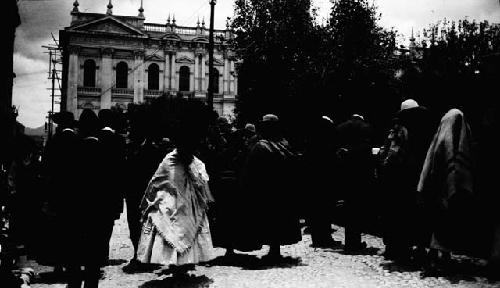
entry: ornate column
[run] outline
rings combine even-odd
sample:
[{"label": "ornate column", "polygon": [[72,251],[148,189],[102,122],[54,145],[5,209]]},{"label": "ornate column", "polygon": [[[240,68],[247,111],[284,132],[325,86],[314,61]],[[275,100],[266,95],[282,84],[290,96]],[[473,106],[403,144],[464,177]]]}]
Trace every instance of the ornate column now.
[{"label": "ornate column", "polygon": [[101,51],[101,101],[101,109],[110,109],[111,107],[112,94],[112,90],[115,86],[115,79],[113,71],[113,62],[112,64],[113,49],[109,48],[103,48]]},{"label": "ornate column", "polygon": [[68,46],[69,53],[68,78],[66,96],[66,110],[70,112],[74,113],[75,117],[77,116],[77,107],[78,101],[77,97],[78,79],[79,64],[78,59],[80,48],[79,46]]},{"label": "ornate column", "polygon": [[205,58],[206,58],[205,54],[201,54],[201,84],[202,86],[201,90],[202,92],[206,92],[207,91],[207,87],[206,70],[206,62]]},{"label": "ornate column", "polygon": [[144,68],[145,70],[144,63],[144,51],[137,50],[139,51],[134,51],[134,68],[138,68],[134,70],[134,103],[144,102]]},{"label": "ornate column", "polygon": [[[191,65],[190,66],[190,81],[189,90],[190,92],[195,91],[195,77],[196,65],[196,61],[195,59],[195,64]],[[194,53],[194,57],[196,60],[196,53]]]},{"label": "ornate column", "polygon": [[171,72],[169,63],[170,61],[170,53],[169,51],[165,51],[164,53],[165,57],[164,68],[164,87],[163,91],[166,91],[171,89],[171,85],[170,78]]},{"label": "ornate column", "polygon": [[224,54],[224,62],[223,81],[223,93],[225,94],[229,94],[230,89],[229,88],[229,78],[230,74],[229,71],[230,67],[229,60],[227,57],[227,53],[225,56]]},{"label": "ornate column", "polygon": [[196,51],[194,54],[194,90],[192,91],[196,91],[200,90],[199,84],[198,81],[200,76],[199,66],[199,61],[198,54]]},{"label": "ornate column", "polygon": [[176,85],[178,85],[175,83],[178,83],[178,75],[176,72],[176,52],[174,51],[171,56],[171,89],[175,91],[177,91],[178,90]]},{"label": "ornate column", "polygon": [[232,72],[231,74],[230,72],[230,79],[229,92],[233,95],[237,95],[237,88],[238,90],[237,83],[237,75],[235,69],[235,65],[234,60],[231,60],[230,63],[230,68]]}]

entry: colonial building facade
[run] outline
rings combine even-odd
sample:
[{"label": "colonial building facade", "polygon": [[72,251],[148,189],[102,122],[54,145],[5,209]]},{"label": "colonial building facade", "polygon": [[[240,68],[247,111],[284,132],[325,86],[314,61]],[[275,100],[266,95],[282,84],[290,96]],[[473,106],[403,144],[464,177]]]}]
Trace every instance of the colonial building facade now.
[{"label": "colonial building facade", "polygon": [[[208,31],[204,22],[194,27],[183,27],[176,24],[175,16],[164,24],[145,23],[144,10],[141,3],[138,16],[121,16],[113,15],[113,6],[110,0],[105,14],[79,12],[77,0],[73,4],[71,25],[60,31],[60,43],[63,50],[63,69],[61,110],[73,112],[77,118],[83,109],[89,108],[97,111],[115,106],[125,109],[129,103],[140,103],[165,94],[174,97],[190,97],[206,99],[209,73],[208,58]],[[236,71],[237,59],[228,42],[232,37],[232,32],[228,29],[214,31],[215,42],[213,75],[214,79],[214,110],[221,115],[232,116],[238,88]]]}]

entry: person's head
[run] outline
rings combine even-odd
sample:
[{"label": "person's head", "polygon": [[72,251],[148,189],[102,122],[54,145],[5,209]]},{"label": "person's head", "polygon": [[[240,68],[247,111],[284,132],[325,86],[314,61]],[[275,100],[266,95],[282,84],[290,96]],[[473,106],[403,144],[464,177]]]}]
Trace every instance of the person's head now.
[{"label": "person's head", "polygon": [[222,116],[219,116],[217,120],[217,126],[219,127],[219,131],[226,134],[231,132],[231,125],[226,117]]},{"label": "person's head", "polygon": [[191,159],[199,145],[207,135],[209,124],[209,109],[205,104],[197,100],[177,99],[172,103],[175,115],[174,134],[174,143],[179,153]]},{"label": "person's head", "polygon": [[254,134],[256,133],[256,129],[255,125],[251,123],[247,123],[244,128],[247,133],[250,134]]},{"label": "person's head", "polygon": [[262,119],[259,124],[258,131],[261,136],[265,139],[274,140],[274,139],[278,139],[281,137],[281,133],[279,119],[276,115],[272,114],[267,114],[262,117]]},{"label": "person's head", "polygon": [[102,109],[98,112],[98,116],[101,126],[101,128],[107,127],[115,129],[116,119],[115,114],[112,110],[108,109]]},{"label": "person's head", "polygon": [[333,135],[335,128],[334,122],[327,116],[322,116],[320,117],[316,115],[305,120],[307,121],[306,125],[309,129],[306,130],[307,140],[314,145],[321,144],[326,144]]},{"label": "person's head", "polygon": [[53,116],[53,120],[58,126],[59,130],[62,130],[68,128],[73,129],[75,124],[75,121],[73,113],[66,111],[60,111],[62,112],[55,113]]},{"label": "person's head", "polygon": [[95,134],[95,133],[99,128],[99,120],[97,116],[93,110],[87,108],[82,111],[82,112],[79,119],[78,124],[79,133],[84,136],[87,136]]},{"label": "person's head", "polygon": [[351,117],[352,120],[358,120],[365,121],[365,120],[364,116],[363,116],[359,114],[353,114]]},{"label": "person's head", "polygon": [[149,123],[150,116],[146,108],[143,104],[139,106],[134,106],[134,109],[130,109],[128,113],[129,127],[129,138],[133,141],[142,141],[148,137],[150,127],[151,123]]}]

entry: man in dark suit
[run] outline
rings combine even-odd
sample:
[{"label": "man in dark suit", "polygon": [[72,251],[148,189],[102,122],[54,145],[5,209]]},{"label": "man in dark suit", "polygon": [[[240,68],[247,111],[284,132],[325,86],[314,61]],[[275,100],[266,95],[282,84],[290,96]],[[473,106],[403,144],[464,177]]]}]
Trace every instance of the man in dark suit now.
[{"label": "man in dark suit", "polygon": [[337,128],[339,143],[339,152],[340,178],[341,190],[344,195],[346,209],[345,240],[345,251],[354,253],[359,252],[366,248],[366,243],[361,241],[361,235],[362,227],[366,212],[366,198],[374,182],[374,165],[372,155],[372,128],[370,124],[364,120],[363,116],[354,113],[350,119],[340,124]]}]

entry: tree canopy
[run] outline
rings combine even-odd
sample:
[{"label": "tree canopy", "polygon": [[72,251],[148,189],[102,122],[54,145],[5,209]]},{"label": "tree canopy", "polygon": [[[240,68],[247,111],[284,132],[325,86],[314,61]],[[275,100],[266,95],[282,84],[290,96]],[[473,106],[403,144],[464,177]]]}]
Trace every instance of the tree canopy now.
[{"label": "tree canopy", "polygon": [[[395,48],[395,32],[382,29],[377,22],[379,17],[374,6],[369,5],[366,0],[334,0],[330,20],[324,25],[318,24],[310,0],[287,1],[283,0],[237,0],[235,4],[235,17],[232,24],[236,34],[235,45],[242,63],[238,70],[240,88],[236,111],[239,122],[256,121],[265,113],[274,113],[287,120],[296,128],[303,124],[303,119],[323,115],[331,116],[337,122],[354,113],[370,114],[373,119],[382,114],[376,111],[376,107],[392,107],[385,102],[391,98],[389,80],[394,72],[391,58]],[[387,94],[381,99],[373,96],[378,93]]]}]

